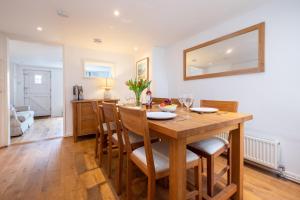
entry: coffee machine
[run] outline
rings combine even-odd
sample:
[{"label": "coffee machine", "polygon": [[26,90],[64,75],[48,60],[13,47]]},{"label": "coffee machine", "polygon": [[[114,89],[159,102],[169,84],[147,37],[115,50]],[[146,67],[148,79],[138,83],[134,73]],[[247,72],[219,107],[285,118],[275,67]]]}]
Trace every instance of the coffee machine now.
[{"label": "coffee machine", "polygon": [[73,99],[76,100],[83,100],[84,98],[83,94],[83,90],[82,86],[76,85],[74,86],[73,87]]}]

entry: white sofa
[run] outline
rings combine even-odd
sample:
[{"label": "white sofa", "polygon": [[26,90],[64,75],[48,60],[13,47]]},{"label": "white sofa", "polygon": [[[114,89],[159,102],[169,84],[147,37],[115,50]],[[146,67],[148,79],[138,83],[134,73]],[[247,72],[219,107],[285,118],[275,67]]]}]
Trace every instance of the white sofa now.
[{"label": "white sofa", "polygon": [[30,110],[30,106],[23,106],[19,107],[11,107],[10,116],[10,132],[11,136],[21,136],[26,130],[30,128],[34,122],[34,111]]}]

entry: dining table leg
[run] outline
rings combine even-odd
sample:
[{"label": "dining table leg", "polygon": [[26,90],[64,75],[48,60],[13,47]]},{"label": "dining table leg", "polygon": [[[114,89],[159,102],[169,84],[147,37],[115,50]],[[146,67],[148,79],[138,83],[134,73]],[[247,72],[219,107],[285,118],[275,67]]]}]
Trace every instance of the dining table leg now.
[{"label": "dining table leg", "polygon": [[186,140],[185,138],[182,138],[178,139],[171,139],[169,149],[170,154],[169,155],[170,168],[169,185],[170,183],[169,198],[171,200],[181,200],[186,199]]},{"label": "dining table leg", "polygon": [[244,123],[240,123],[238,129],[231,131],[232,141],[232,150],[230,151],[232,154],[232,183],[236,184],[237,186],[237,192],[234,194],[233,199],[236,200],[243,200],[243,186],[244,166]]}]

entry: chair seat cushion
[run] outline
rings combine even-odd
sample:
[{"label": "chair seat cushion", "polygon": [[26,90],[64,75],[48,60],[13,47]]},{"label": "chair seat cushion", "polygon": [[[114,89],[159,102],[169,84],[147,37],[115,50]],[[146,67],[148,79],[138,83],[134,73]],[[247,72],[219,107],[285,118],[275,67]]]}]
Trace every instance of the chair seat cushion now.
[{"label": "chair seat cushion", "polygon": [[187,145],[193,149],[198,149],[196,150],[202,151],[210,155],[212,155],[229,143],[225,140],[221,138],[217,137],[212,137],[214,138],[207,139]]},{"label": "chair seat cushion", "polygon": [[[164,171],[169,170],[169,147],[168,143],[164,142],[159,142],[155,143],[152,143],[152,150],[154,163],[155,169],[156,172],[160,172]],[[138,148],[133,151],[132,154],[136,157],[146,165],[147,165],[145,151],[144,145],[143,147]],[[187,163],[195,161],[199,159],[199,156],[187,149],[186,152],[186,159]]]},{"label": "chair seat cushion", "polygon": [[[144,138],[143,137],[138,135],[131,132],[128,132],[129,139],[131,144],[139,143],[144,141]],[[114,133],[112,136],[114,140],[118,141],[118,138],[117,133]],[[125,141],[124,134],[122,134],[123,142],[124,145],[125,143]]]}]

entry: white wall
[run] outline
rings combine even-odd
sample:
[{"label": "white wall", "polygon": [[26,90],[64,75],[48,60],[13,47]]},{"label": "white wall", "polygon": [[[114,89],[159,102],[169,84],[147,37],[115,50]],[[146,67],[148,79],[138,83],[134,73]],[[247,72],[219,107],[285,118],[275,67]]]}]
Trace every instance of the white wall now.
[{"label": "white wall", "polygon": [[72,88],[75,84],[83,85],[84,98],[88,99],[103,98],[103,94],[104,90],[101,88],[100,79],[89,79],[83,77],[83,60],[107,61],[115,64],[115,82],[114,87],[111,91],[113,97],[118,98],[122,101],[125,101],[125,97],[129,95],[130,92],[125,84],[126,81],[131,78],[134,78],[135,71],[134,64],[134,57],[131,55],[120,54],[80,48],[69,46],[65,46],[64,51],[65,92],[66,120],[66,135],[72,135],[72,113],[71,100],[73,99]]},{"label": "white wall", "polygon": [[63,87],[63,69],[56,69],[52,68],[51,71],[51,116],[54,117],[59,117],[64,115],[64,103],[63,92],[64,94]]},{"label": "white wall", "polygon": [[[152,96],[155,97],[168,97],[168,81],[167,76],[170,75],[167,71],[165,60],[165,48],[159,47],[153,47],[152,49],[135,55],[135,62],[136,62],[144,58],[149,57],[149,80],[151,80],[152,81],[151,86]],[[136,76],[136,72],[135,71],[134,76]]]},{"label": "white wall", "polygon": [[63,116],[63,69],[61,68],[56,68],[41,66],[32,66],[24,65],[13,63],[11,63],[10,66],[10,74],[11,84],[12,84],[10,88],[11,89],[10,93],[11,103],[16,106],[23,106],[24,104],[24,70],[27,69],[35,70],[50,71],[51,73],[51,115],[52,117],[56,117]]},{"label": "white wall", "polygon": [[15,71],[16,65],[15,63],[11,63],[10,66],[9,72],[10,80],[9,79],[10,85],[10,105],[14,105],[15,103],[16,91],[15,93],[16,89],[15,84],[16,79],[16,75]]},{"label": "white wall", "polygon": [[164,66],[166,66],[165,57],[165,48],[155,47],[152,50],[152,76],[152,83],[153,91],[153,96],[158,97],[168,97],[168,76],[170,76],[171,75]]},{"label": "white wall", "polygon": [[[300,82],[300,64],[299,55],[300,33],[300,1],[296,0],[292,1],[276,1],[266,5],[244,15],[225,22],[208,30],[176,43],[170,46],[166,50],[166,62],[165,66],[167,70],[171,74],[168,79],[169,96],[175,97],[182,93],[190,93],[194,94],[197,100],[202,99],[237,100],[240,102],[239,112],[252,113],[254,116],[254,120],[246,124],[246,134],[269,138],[277,139],[281,142],[282,150],[282,162],[285,166],[288,175],[294,176],[300,180],[300,162],[298,150],[300,143],[300,94],[299,90]],[[261,73],[217,78],[213,78],[188,81],[183,81],[183,50],[196,45],[261,22],[266,21],[266,30],[265,73]]]},{"label": "white wall", "polygon": [[8,70],[6,66],[8,61],[7,56],[7,39],[5,35],[1,33],[0,34],[0,147],[7,146],[9,142],[9,137],[7,133],[9,132],[8,119],[9,121],[9,111],[8,113],[9,106],[8,108],[9,102],[9,93],[8,89],[9,85],[7,81],[8,81]]}]

